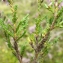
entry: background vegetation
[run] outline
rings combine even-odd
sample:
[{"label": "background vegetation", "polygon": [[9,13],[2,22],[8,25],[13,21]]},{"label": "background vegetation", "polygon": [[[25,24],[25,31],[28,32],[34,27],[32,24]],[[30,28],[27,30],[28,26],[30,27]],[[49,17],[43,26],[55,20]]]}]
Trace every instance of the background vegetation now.
[{"label": "background vegetation", "polygon": [[[17,15],[19,18],[17,21],[17,23],[25,16],[28,14],[29,14],[28,26],[27,29],[28,31],[26,32],[30,32],[30,27],[33,26],[34,28],[35,22],[35,18],[38,18],[39,20],[38,15],[38,14],[42,13],[40,14],[44,16],[46,15],[45,20],[44,18],[42,22],[41,23],[41,24],[44,28],[46,24],[46,19],[48,21],[50,17],[51,19],[52,13],[46,9],[48,4],[49,6],[51,4],[50,1],[51,0],[45,0],[43,4],[42,3],[42,7],[39,13],[37,9],[38,9],[37,1],[35,0],[14,0],[14,1],[13,5],[17,5],[18,6]],[[49,44],[48,43],[48,48],[45,48],[45,49],[43,56],[41,51],[41,55],[38,59],[40,60],[40,63],[63,63],[63,48],[62,50],[63,46],[63,28],[57,28],[52,31],[51,32],[50,39],[48,39],[52,42]],[[11,50],[8,48],[7,43],[5,39],[4,32],[2,28],[0,26],[0,63],[18,63],[18,62],[17,58],[13,55]],[[23,47],[23,45],[26,47],[25,52],[27,53],[22,52],[24,53],[23,58],[23,63],[31,63],[32,59],[33,61],[34,56],[34,52],[32,48],[29,44],[29,38],[28,35],[27,37],[28,33],[21,39],[20,39],[19,43],[18,43],[21,48]],[[11,16],[12,10],[11,12],[10,7],[8,3],[9,2],[6,2],[0,1],[0,13],[2,13],[0,16],[1,18],[3,15],[7,16],[8,20],[12,18]],[[63,5],[61,0],[60,1],[58,0],[58,1],[60,4],[59,8],[60,10]],[[63,15],[59,18],[62,19],[63,22]],[[54,11],[54,9],[51,10]],[[53,4],[52,6],[54,7]],[[54,38],[54,42],[53,40]],[[63,24],[62,25],[63,27]],[[12,41],[12,38],[11,39]]]}]

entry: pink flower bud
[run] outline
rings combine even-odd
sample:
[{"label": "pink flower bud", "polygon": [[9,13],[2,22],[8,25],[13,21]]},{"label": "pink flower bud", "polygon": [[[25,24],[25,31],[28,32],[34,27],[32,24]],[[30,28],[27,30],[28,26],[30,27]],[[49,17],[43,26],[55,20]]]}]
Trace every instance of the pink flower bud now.
[{"label": "pink flower bud", "polygon": [[34,26],[29,27],[29,33],[31,33],[35,32],[36,25],[32,25]]}]

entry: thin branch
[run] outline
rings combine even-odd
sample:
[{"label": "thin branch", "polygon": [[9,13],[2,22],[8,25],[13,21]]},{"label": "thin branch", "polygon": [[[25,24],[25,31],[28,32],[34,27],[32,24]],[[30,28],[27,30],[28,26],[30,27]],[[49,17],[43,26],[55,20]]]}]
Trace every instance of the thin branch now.
[{"label": "thin branch", "polygon": [[31,42],[29,43],[34,50],[35,52],[37,50],[35,45]]},{"label": "thin branch", "polygon": [[39,53],[44,46],[44,43],[47,41],[50,34],[50,31],[53,30],[57,19],[57,15],[58,16],[56,12],[54,15],[54,19],[51,26],[50,27],[49,31],[47,33],[44,37],[42,41],[38,44],[37,49],[38,52],[39,50]]},{"label": "thin branch", "polygon": [[48,31],[44,38],[42,40],[38,45],[37,48],[37,50],[39,53],[44,46],[44,43],[47,41],[50,34],[50,32]]},{"label": "thin branch", "polygon": [[16,52],[16,55],[20,63],[22,63],[22,55],[21,57],[20,53],[18,49],[18,45],[16,41],[14,39],[14,48]]}]

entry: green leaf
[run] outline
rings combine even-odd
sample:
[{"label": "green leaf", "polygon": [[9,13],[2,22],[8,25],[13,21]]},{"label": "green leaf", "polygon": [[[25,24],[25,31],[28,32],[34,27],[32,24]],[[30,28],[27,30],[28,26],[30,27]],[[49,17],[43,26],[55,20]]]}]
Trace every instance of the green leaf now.
[{"label": "green leaf", "polygon": [[19,29],[21,25],[22,26],[21,29],[25,28],[27,26],[28,20],[28,13],[19,23],[16,29],[16,33]]},{"label": "green leaf", "polygon": [[13,37],[13,33],[12,32],[8,30],[8,26],[5,25],[2,18],[1,20],[0,18],[0,24],[4,31],[8,34]]},{"label": "green leaf", "polygon": [[42,27],[39,25],[37,25],[36,29],[36,33],[41,33],[42,31]]},{"label": "green leaf", "polygon": [[37,34],[41,33],[42,29],[41,23],[42,21],[45,17],[46,16],[43,17],[40,13],[37,19],[35,19],[36,27],[36,32]]},{"label": "green leaf", "polygon": [[43,51],[44,55],[47,55],[49,50],[47,47],[47,46],[43,48]]},{"label": "green leaf", "polygon": [[46,4],[43,5],[47,8],[48,8],[48,5]]},{"label": "green leaf", "polygon": [[13,48],[12,44],[11,44],[9,35],[5,32],[4,31],[6,39],[8,44],[7,44],[10,49],[12,50]]},{"label": "green leaf", "polygon": [[25,52],[26,48],[27,47],[23,44],[22,46],[21,44],[21,48],[20,52],[21,56],[23,56]]},{"label": "green leaf", "polygon": [[31,34],[29,34],[30,41],[35,42],[35,37],[33,33]]},{"label": "green leaf", "polygon": [[63,28],[63,21],[59,22],[58,22],[56,26],[56,27]]},{"label": "green leaf", "polygon": [[12,0],[6,0],[11,4],[12,2]]},{"label": "green leaf", "polygon": [[49,20],[49,24],[51,25],[53,21],[54,17],[55,16],[51,16]]},{"label": "green leaf", "polygon": [[59,27],[63,28],[63,21],[59,23]]},{"label": "green leaf", "polygon": [[24,31],[21,36],[17,39],[17,41],[21,39],[23,36],[24,38],[24,36],[26,32],[27,31]]},{"label": "green leaf", "polygon": [[60,17],[61,15],[62,17],[63,13],[63,7],[59,10],[58,15],[58,20]]},{"label": "green leaf", "polygon": [[17,19],[17,6],[15,4],[13,15],[13,20],[12,18],[13,23],[16,23]]}]

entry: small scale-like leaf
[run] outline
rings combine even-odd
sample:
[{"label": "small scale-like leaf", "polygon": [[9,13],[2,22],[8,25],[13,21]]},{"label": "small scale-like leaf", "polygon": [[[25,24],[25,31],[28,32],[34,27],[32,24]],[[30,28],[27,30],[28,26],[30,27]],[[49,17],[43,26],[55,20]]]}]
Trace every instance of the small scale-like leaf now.
[{"label": "small scale-like leaf", "polygon": [[21,46],[20,54],[23,56],[25,52],[26,46],[24,44],[22,45]]},{"label": "small scale-like leaf", "polygon": [[16,29],[16,33],[18,31],[21,25],[22,25],[22,29],[24,27],[26,27],[28,20],[28,13],[19,23]]},{"label": "small scale-like leaf", "polygon": [[35,37],[33,33],[28,35],[30,36],[29,37],[30,41],[35,42]]},{"label": "small scale-like leaf", "polygon": [[47,55],[49,50],[47,47],[47,46],[43,48],[43,55]]},{"label": "small scale-like leaf", "polygon": [[63,16],[63,6],[58,12],[58,17],[57,21],[59,19],[62,14]]},{"label": "small scale-like leaf", "polygon": [[48,8],[48,5],[46,4],[43,5],[47,8]]},{"label": "small scale-like leaf", "polygon": [[4,31],[7,31],[5,32],[11,36],[13,36],[13,33],[8,30],[8,26],[5,25],[2,18],[1,20],[0,18],[0,24]]},{"label": "small scale-like leaf", "polygon": [[23,34],[19,36],[17,40],[18,41],[19,40],[25,35],[26,31],[25,31],[22,33]]},{"label": "small scale-like leaf", "polygon": [[53,21],[54,17],[55,16],[51,16],[49,20],[49,24],[51,25]]},{"label": "small scale-like leaf", "polygon": [[8,47],[12,50],[13,49],[12,44],[11,44],[9,35],[4,31],[7,42]]},{"label": "small scale-like leaf", "polygon": [[13,19],[12,20],[14,24],[17,20],[17,6],[15,6],[14,9],[13,15]]}]

